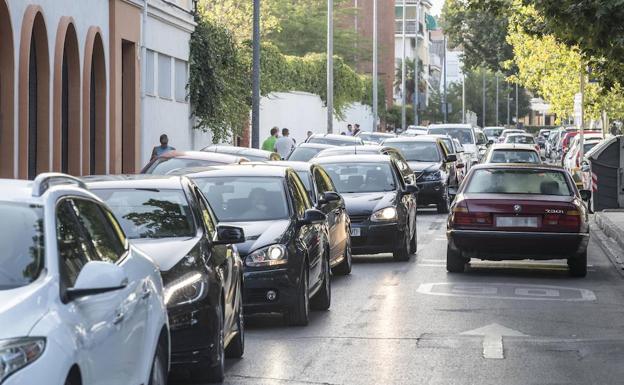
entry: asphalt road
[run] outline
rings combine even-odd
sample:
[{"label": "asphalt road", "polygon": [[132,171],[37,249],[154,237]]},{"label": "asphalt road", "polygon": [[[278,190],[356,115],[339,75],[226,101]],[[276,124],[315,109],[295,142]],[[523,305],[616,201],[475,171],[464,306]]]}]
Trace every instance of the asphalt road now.
[{"label": "asphalt road", "polygon": [[330,384],[491,384],[495,385],[560,384],[624,384],[624,292],[621,278],[597,245],[591,241],[589,252],[589,273],[586,279],[568,278],[565,262],[473,262],[469,272],[459,275],[447,274],[445,268],[445,216],[425,211],[419,213],[418,253],[405,263],[394,262],[390,255],[357,257],[352,276],[334,277],[332,305],[328,312],[313,312],[309,327],[295,328],[284,326],[280,318],[263,317],[248,319],[246,350],[243,360],[228,360],[225,384],[235,385]]}]

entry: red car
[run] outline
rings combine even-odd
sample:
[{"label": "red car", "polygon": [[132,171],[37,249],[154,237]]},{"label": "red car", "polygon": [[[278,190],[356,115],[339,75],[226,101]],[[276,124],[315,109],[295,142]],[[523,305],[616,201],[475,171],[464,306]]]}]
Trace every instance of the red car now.
[{"label": "red car", "polygon": [[484,260],[514,260],[533,259],[537,260],[566,259],[572,276],[585,277],[587,270],[587,247],[589,239],[588,211],[583,201],[589,200],[591,192],[584,190],[579,193],[569,173],[559,167],[544,165],[483,164],[473,167],[463,183],[451,208],[447,226],[447,271],[454,273],[463,272],[472,257]]}]

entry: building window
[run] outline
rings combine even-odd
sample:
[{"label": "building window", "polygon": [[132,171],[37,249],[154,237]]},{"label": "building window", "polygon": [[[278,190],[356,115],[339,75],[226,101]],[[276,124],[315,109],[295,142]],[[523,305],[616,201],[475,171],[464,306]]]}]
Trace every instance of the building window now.
[{"label": "building window", "polygon": [[145,79],[145,92],[150,95],[155,95],[155,67],[154,62],[155,56],[155,52],[151,50],[146,50],[146,65],[145,72],[146,70]]},{"label": "building window", "polygon": [[175,97],[176,101],[181,102],[186,102],[186,94],[187,76],[187,62],[180,60],[175,59]]},{"label": "building window", "polygon": [[171,57],[166,55],[160,54],[158,56],[158,95],[163,98],[172,99],[171,86]]}]

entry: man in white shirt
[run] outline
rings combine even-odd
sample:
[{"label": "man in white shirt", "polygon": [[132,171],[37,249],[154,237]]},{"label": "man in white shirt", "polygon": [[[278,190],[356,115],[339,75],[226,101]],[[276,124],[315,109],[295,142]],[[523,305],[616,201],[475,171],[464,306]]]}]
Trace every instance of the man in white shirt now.
[{"label": "man in white shirt", "polygon": [[292,150],[295,146],[295,143],[293,139],[289,137],[289,130],[285,127],[282,131],[282,135],[275,143],[275,151],[279,154],[282,159],[286,159]]}]

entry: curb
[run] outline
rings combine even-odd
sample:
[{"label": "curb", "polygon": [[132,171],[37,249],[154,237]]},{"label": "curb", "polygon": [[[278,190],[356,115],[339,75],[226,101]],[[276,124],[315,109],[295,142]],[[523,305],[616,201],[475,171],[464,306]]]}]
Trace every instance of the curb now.
[{"label": "curb", "polygon": [[[597,213],[594,217],[594,221],[597,226],[591,226],[591,231],[593,238],[601,249],[609,259],[619,274],[624,278],[624,264],[619,255],[624,255],[624,249],[618,241],[618,239],[622,239],[621,235],[617,229],[611,221]],[[616,238],[610,236],[612,233]]]}]

